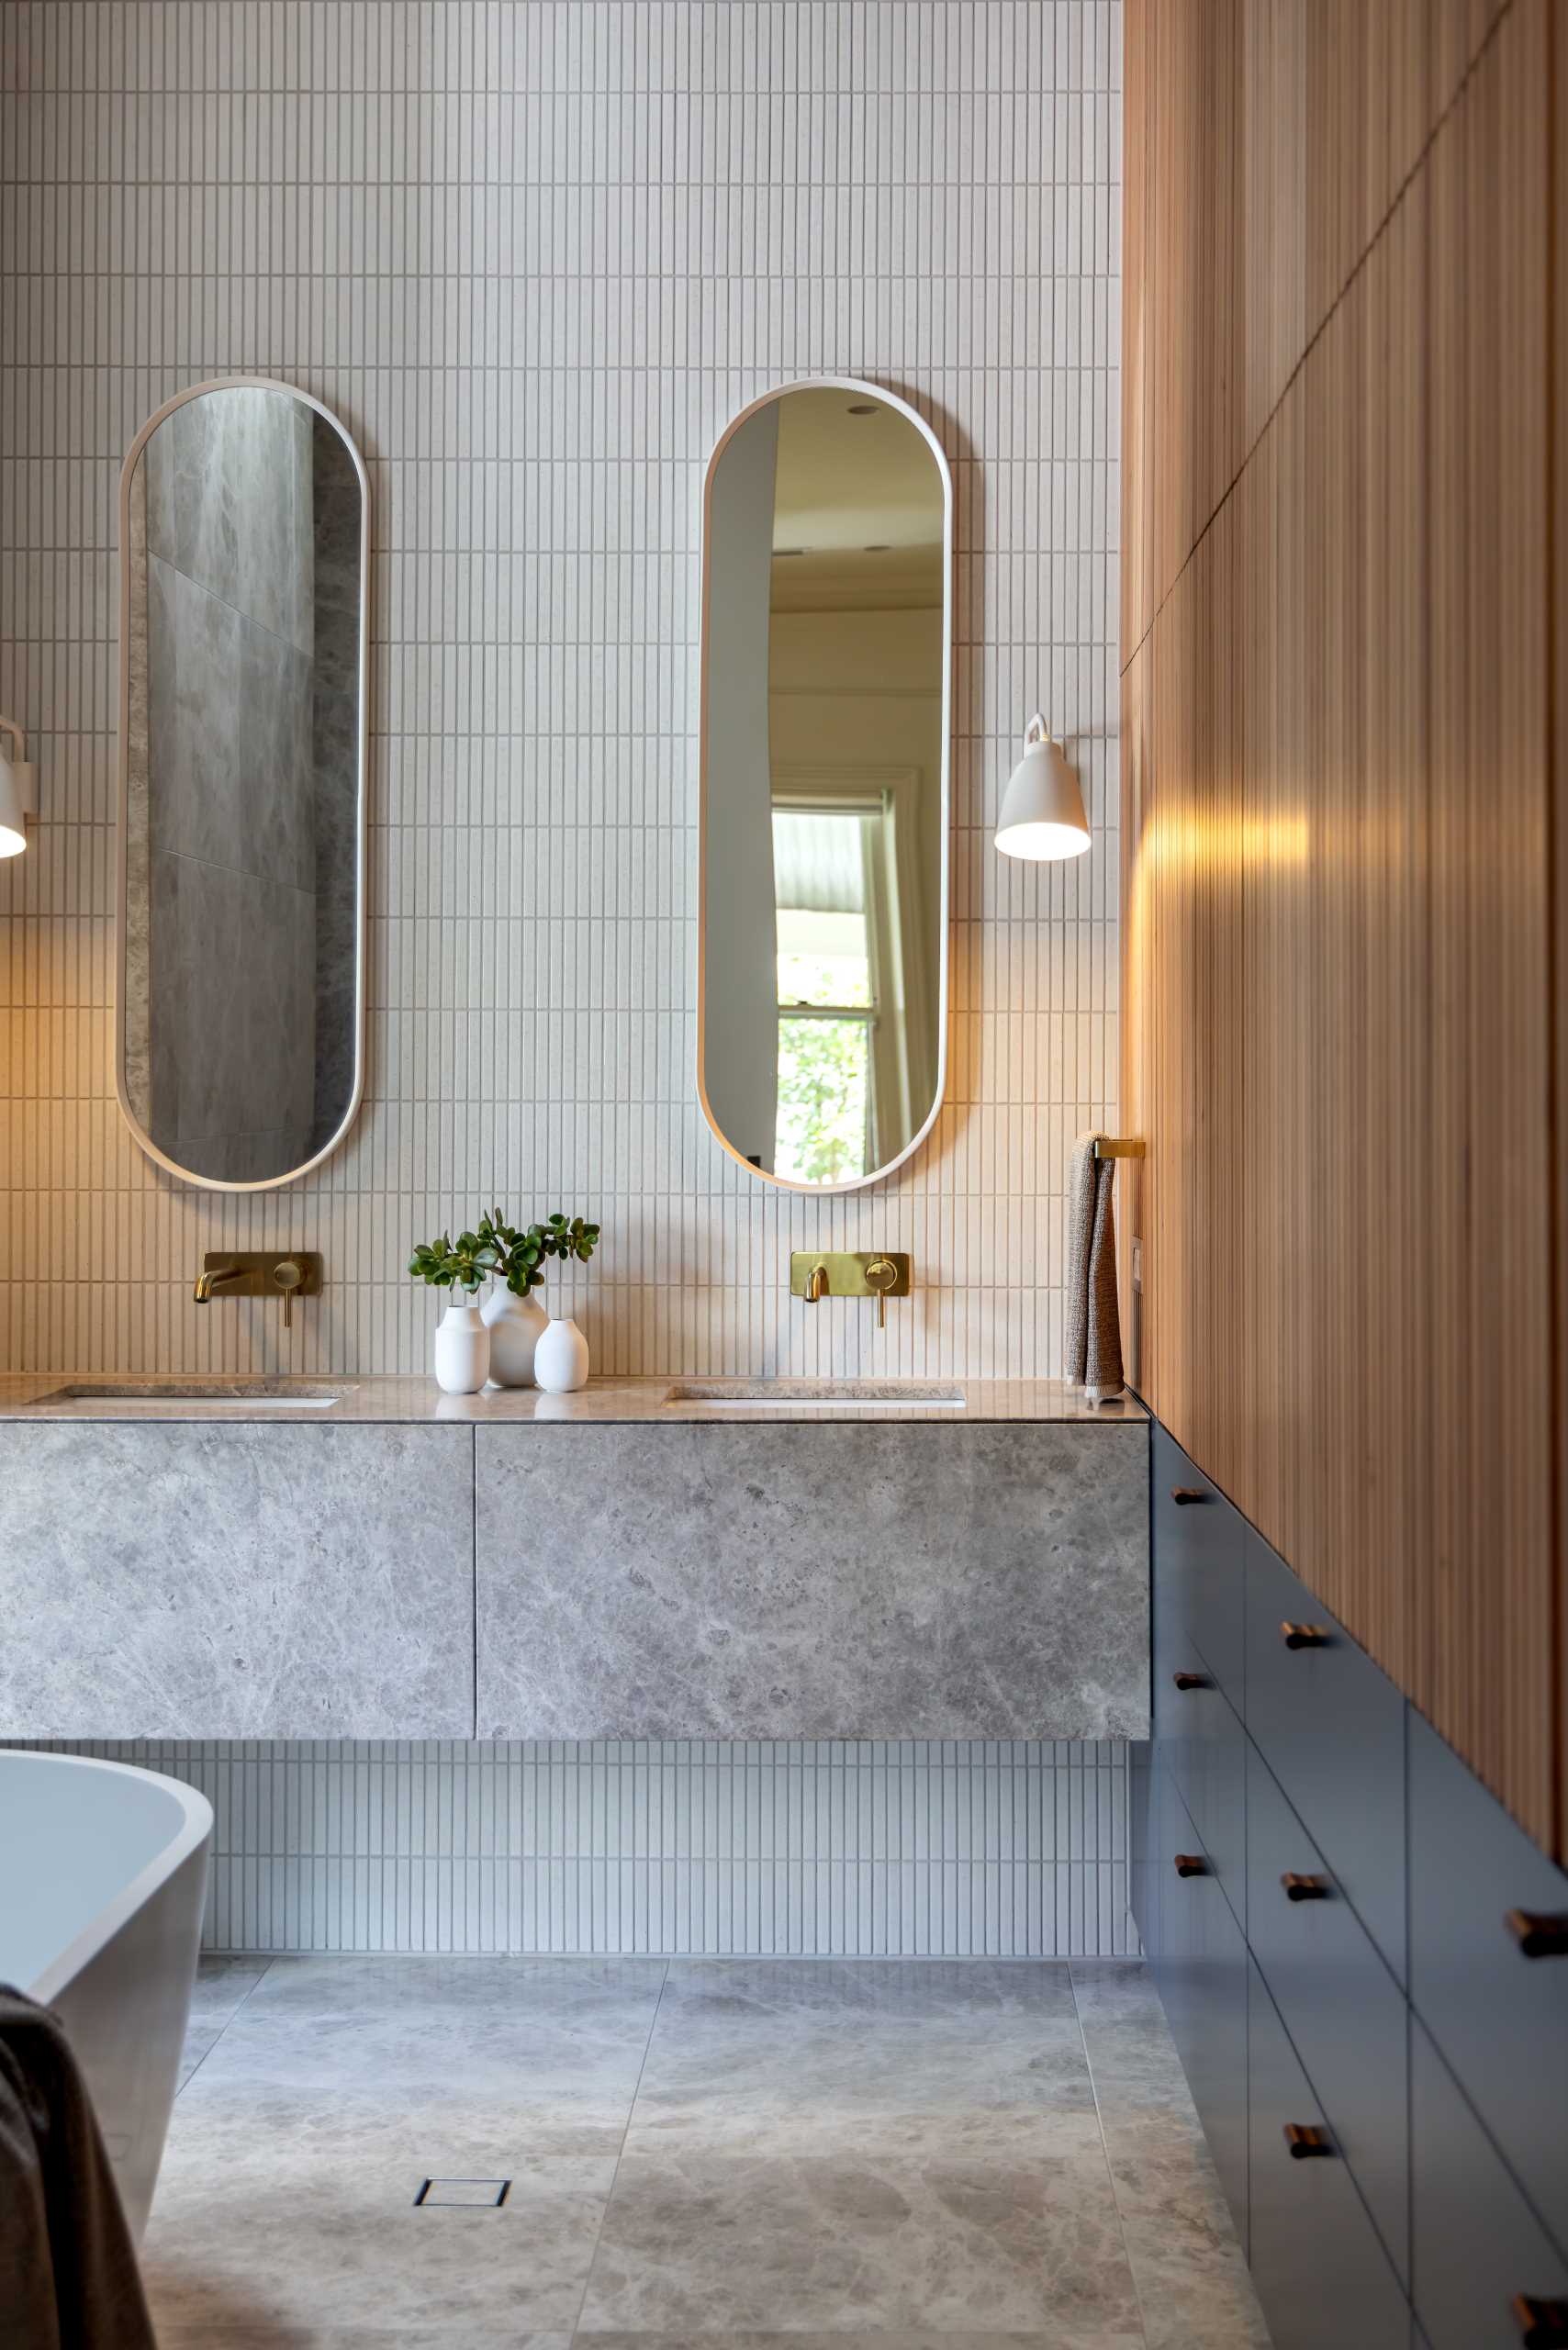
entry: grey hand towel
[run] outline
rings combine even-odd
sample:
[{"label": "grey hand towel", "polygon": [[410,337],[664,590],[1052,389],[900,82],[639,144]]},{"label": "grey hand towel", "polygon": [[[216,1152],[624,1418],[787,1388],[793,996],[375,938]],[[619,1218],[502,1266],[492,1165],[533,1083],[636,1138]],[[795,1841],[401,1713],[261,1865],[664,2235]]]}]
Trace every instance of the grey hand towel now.
[{"label": "grey hand towel", "polygon": [[1122,1393],[1124,1379],[1116,1281],[1114,1207],[1114,1159],[1095,1159],[1093,1133],[1081,1135],[1074,1146],[1070,1183],[1064,1378],[1085,1390],[1092,1404]]},{"label": "grey hand towel", "polygon": [[0,2338],[9,2350],[155,2350],[154,2337],[117,2184],[76,2061],[56,2016],[14,1989],[0,1985]]}]

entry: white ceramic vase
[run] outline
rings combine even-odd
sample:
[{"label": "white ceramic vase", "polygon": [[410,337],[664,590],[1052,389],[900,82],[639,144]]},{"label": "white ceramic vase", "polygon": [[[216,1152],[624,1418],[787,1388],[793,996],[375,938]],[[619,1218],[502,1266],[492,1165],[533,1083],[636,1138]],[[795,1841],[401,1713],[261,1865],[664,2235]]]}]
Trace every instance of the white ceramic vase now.
[{"label": "white ceramic vase", "polygon": [[587,1383],[589,1368],[589,1353],[587,1340],[574,1320],[552,1318],[539,1338],[534,1357],[534,1382],[546,1393],[560,1395],[578,1391]]},{"label": "white ceramic vase", "polygon": [[476,1393],[484,1387],[489,1372],[490,1337],[477,1304],[454,1303],[449,1306],[436,1332],[434,1346],[434,1370],[438,1383],[444,1393],[460,1395]]},{"label": "white ceramic vase", "polygon": [[481,1311],[484,1323],[489,1333],[489,1377],[501,1387],[526,1387],[533,1384],[536,1346],[549,1324],[543,1307],[532,1297],[518,1297],[503,1285],[494,1288]]}]

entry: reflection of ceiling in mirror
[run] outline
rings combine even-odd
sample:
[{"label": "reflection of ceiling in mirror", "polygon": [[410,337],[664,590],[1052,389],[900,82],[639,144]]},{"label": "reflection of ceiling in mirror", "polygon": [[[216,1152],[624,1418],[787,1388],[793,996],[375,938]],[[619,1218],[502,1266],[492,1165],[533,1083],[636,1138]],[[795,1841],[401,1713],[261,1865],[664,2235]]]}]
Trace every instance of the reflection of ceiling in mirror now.
[{"label": "reflection of ceiling in mirror", "polygon": [[941,605],[943,592],[944,501],[939,469],[923,432],[897,411],[842,386],[792,390],[778,404],[772,605],[781,610],[917,608]]}]

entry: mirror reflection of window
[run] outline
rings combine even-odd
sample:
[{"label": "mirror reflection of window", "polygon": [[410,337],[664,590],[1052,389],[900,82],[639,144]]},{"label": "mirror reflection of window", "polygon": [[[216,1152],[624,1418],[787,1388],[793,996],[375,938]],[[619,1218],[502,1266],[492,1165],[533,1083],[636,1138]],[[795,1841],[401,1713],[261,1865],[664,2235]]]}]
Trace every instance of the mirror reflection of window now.
[{"label": "mirror reflection of window", "polygon": [[946,838],[947,491],[942,462],[916,420],[854,385],[801,386],[749,411],[722,446],[711,476],[705,557],[703,1100],[712,1124],[737,1157],[804,1188],[862,1182],[902,1157],[931,1116],[940,1086]]},{"label": "mirror reflection of window", "polygon": [[841,1182],[864,1174],[878,1163],[876,1094],[871,1046],[879,1017],[878,977],[885,963],[871,931],[867,867],[875,854],[877,818],[853,809],[780,809],[776,800],[773,816],[778,1002],[777,1173],[802,1182]]}]

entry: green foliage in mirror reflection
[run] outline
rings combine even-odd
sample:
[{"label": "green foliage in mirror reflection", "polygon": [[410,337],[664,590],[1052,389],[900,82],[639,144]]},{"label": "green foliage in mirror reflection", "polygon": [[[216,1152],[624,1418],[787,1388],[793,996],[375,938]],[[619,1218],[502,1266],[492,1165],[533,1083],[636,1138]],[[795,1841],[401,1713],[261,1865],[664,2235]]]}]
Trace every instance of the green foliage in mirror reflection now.
[{"label": "green foliage in mirror reflection", "polygon": [[853,1019],[792,1019],[781,1015],[778,1025],[778,1171],[792,1181],[820,1183],[843,1182],[866,1173],[868,1125],[868,1028],[865,1022]]}]

